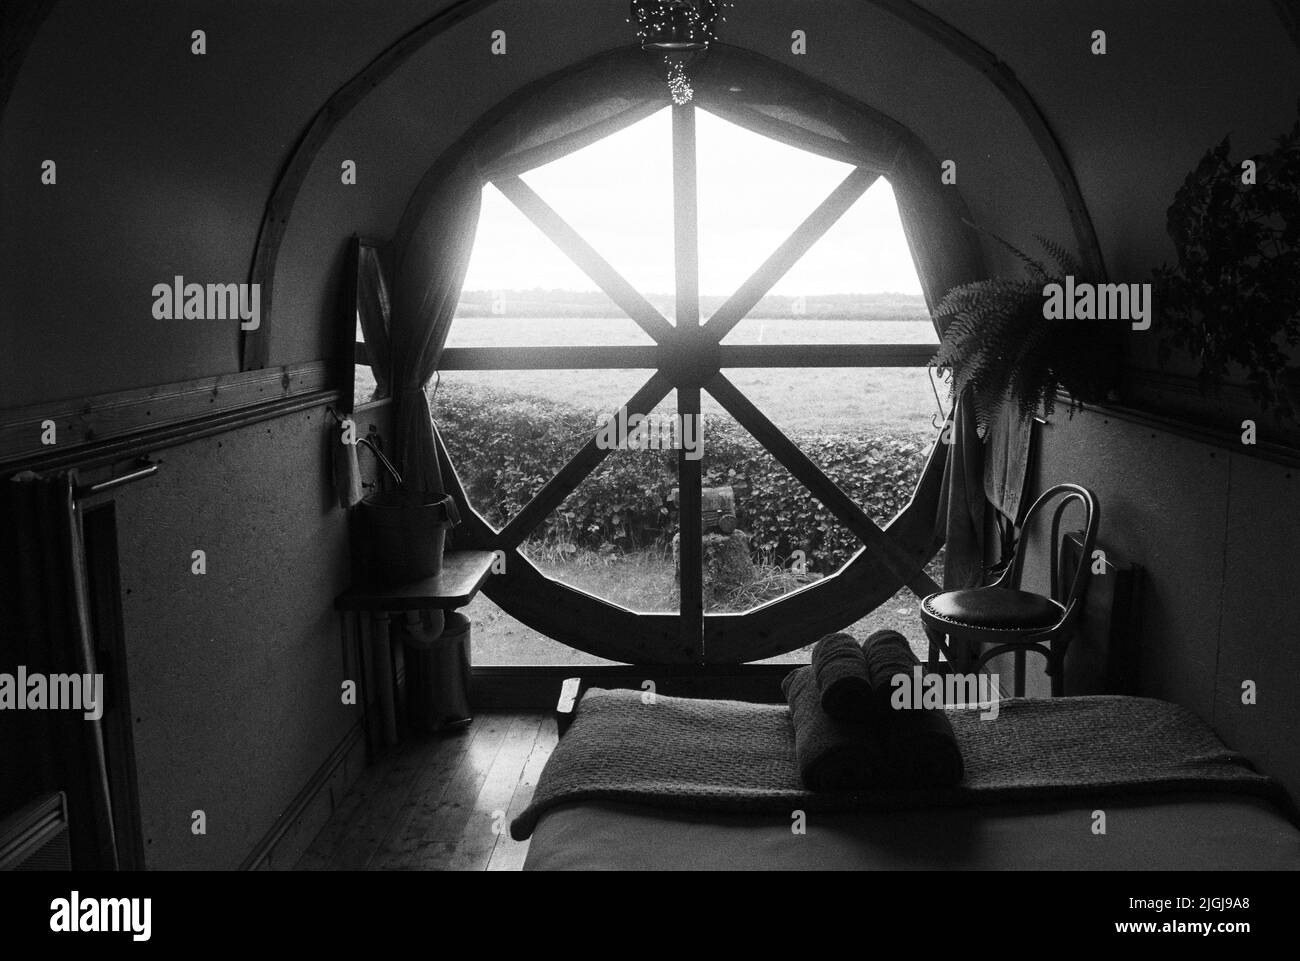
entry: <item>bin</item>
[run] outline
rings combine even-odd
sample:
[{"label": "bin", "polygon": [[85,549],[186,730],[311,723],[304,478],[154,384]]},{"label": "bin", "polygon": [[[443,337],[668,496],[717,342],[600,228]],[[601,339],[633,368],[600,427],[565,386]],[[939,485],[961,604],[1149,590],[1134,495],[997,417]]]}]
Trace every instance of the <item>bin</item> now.
[{"label": "bin", "polygon": [[441,570],[447,530],[459,520],[455,501],[448,495],[400,491],[369,494],[360,502],[363,564],[368,576],[377,584],[400,585],[434,576]]},{"label": "bin", "polygon": [[457,612],[447,612],[441,633],[426,628],[415,632],[407,630],[404,645],[408,719],[413,729],[426,732],[434,732],[469,723],[472,719],[469,703],[469,691],[471,667],[470,642],[471,620]]}]

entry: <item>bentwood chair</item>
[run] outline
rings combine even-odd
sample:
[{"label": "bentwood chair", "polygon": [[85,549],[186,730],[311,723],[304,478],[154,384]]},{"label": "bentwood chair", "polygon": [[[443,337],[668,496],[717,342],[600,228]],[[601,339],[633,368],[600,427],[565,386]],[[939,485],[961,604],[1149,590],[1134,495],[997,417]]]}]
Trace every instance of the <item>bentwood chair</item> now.
[{"label": "bentwood chair", "polygon": [[[1099,520],[1099,507],[1092,493],[1079,485],[1061,484],[1046,491],[1032,504],[1022,524],[1015,554],[995,583],[986,587],[935,593],[922,600],[920,614],[930,645],[930,669],[936,670],[939,650],[945,654],[952,670],[973,673],[994,657],[1007,653],[1016,654],[1015,697],[1024,695],[1024,653],[1032,651],[1045,656],[1052,697],[1064,694],[1064,661],[1082,606]],[[1050,548],[1050,597],[1020,590],[1027,533],[1035,516],[1056,498],[1061,498],[1052,516]],[[1061,518],[1066,508],[1077,501],[1085,512],[1083,549],[1067,595],[1061,596],[1059,562]]]}]

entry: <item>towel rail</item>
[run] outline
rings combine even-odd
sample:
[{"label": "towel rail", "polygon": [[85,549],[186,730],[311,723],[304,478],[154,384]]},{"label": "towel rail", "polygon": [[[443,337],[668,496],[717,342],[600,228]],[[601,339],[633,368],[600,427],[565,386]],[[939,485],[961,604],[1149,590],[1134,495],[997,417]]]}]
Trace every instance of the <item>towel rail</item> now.
[{"label": "towel rail", "polygon": [[83,499],[155,474],[159,468],[160,464],[142,459],[142,463],[135,469],[125,474],[94,484],[76,486],[73,490],[73,496],[75,500]]}]

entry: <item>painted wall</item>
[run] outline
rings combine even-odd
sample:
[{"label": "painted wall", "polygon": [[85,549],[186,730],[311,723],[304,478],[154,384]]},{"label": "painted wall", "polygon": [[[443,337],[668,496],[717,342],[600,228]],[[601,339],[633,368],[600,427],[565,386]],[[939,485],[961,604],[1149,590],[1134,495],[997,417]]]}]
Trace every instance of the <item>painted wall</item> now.
[{"label": "painted wall", "polygon": [[[0,310],[0,356],[19,359],[0,376],[0,408],[177,381],[238,370],[239,332],[236,323],[154,320],[152,286],[179,274],[198,283],[247,281],[263,207],[288,152],[322,103],[382,49],[427,15],[428,4],[413,0],[366,4],[335,0],[270,5],[249,0],[200,0],[181,4],[158,0],[109,5],[79,0],[55,3],[30,48],[0,124]],[[48,158],[57,162],[57,185],[41,185],[41,163]],[[207,31],[207,55],[191,54],[191,31]],[[314,349],[296,356],[302,362],[324,356]]]},{"label": "painted wall", "polygon": [[[117,493],[123,614],[147,866],[154,868],[234,869],[250,853],[357,720],[357,707],[342,705],[340,686],[346,675],[339,617],[332,609],[333,597],[347,586],[346,517],[334,504],[327,466],[327,414],[322,406],[157,453],[162,466],[156,476]],[[207,835],[191,834],[191,814],[198,809],[206,813]],[[192,574],[194,550],[205,550],[207,574]]]},{"label": "painted wall", "polygon": [[[1087,410],[1070,419],[1059,415],[1041,433],[1033,483],[1036,492],[1065,481],[1082,484],[1094,492],[1102,506],[1099,546],[1142,568],[1136,657],[1142,694],[1183,704],[1213,726],[1230,746],[1247,754],[1265,771],[1283,780],[1294,797],[1300,798],[1300,754],[1294,743],[1300,720],[1300,572],[1294,560],[1300,537],[1300,470]],[[1029,658],[1029,695],[1046,695],[1048,688],[1039,657]],[[1028,571],[1048,548],[1042,528],[1029,541]],[[1258,688],[1258,704],[1242,705],[1242,683],[1253,680]],[[1027,588],[1046,590],[1045,569],[1025,579]],[[1001,663],[995,668],[1010,678],[1010,665]]]}]

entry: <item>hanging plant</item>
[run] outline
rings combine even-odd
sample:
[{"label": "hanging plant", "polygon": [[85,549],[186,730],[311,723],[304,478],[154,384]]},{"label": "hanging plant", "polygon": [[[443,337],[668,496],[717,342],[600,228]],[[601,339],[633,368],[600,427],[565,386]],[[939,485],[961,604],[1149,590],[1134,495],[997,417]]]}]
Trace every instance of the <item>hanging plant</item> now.
[{"label": "hanging plant", "polygon": [[1251,395],[1264,406],[1278,409],[1300,420],[1300,372],[1285,350],[1300,345],[1300,122],[1276,139],[1273,150],[1244,162],[1231,160],[1229,136],[1207,151],[1179,188],[1167,213],[1167,228],[1177,250],[1177,265],[1166,265],[1153,272],[1164,333],[1160,345],[1160,362],[1165,363],[1177,349],[1199,360],[1198,382],[1203,393],[1215,393],[1234,368],[1244,370]]},{"label": "hanging plant", "polygon": [[1070,395],[1070,409],[1104,399],[1118,381],[1120,321],[1045,317],[1045,288],[1054,283],[1064,288],[1086,282],[1081,265],[1062,245],[1037,237],[1051,264],[1034,259],[1001,238],[993,236],[1027,268],[1028,275],[1021,279],[994,278],[958,286],[948,291],[934,312],[942,333],[941,345],[930,365],[951,372],[950,400],[968,395],[974,405],[976,424],[981,437],[1005,405],[1012,404],[1021,418],[1054,411],[1059,389]]}]

